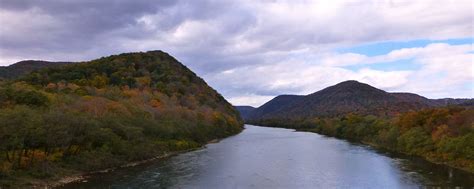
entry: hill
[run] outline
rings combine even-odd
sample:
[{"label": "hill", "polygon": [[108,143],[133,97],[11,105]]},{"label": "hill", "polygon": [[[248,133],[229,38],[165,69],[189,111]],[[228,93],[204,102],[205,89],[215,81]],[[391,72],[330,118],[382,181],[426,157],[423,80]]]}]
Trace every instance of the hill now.
[{"label": "hill", "polygon": [[49,179],[53,180],[65,175],[75,174],[118,166],[134,161],[139,161],[178,151],[187,150],[202,146],[209,141],[238,133],[243,129],[243,123],[238,113],[232,105],[194,73],[171,56],[161,51],[120,54],[85,62],[50,67],[34,71],[17,79],[0,82],[0,155],[0,186],[10,187],[14,185],[43,182]]},{"label": "hill", "polygon": [[11,65],[7,66],[0,66],[0,79],[14,79],[27,74],[33,71],[38,70],[43,68],[54,67],[64,65],[69,63],[71,62],[53,62],[34,60],[24,60],[26,61],[21,61]]},{"label": "hill", "polygon": [[247,120],[248,119],[251,114],[252,116],[252,114],[255,109],[254,107],[250,106],[235,106],[235,107],[239,112],[241,117],[245,120]]},{"label": "hill", "polygon": [[249,117],[248,120],[253,120],[261,118],[265,118],[270,116],[273,114],[283,110],[284,112],[284,109],[289,107],[294,104],[303,99],[303,96],[295,95],[279,95],[261,106],[255,109]]},{"label": "hill", "polygon": [[330,117],[339,116],[351,113],[353,114],[383,116],[388,117],[397,115],[401,113],[413,110],[419,110],[427,108],[448,105],[455,105],[464,103],[468,103],[473,100],[467,99],[446,99],[432,100],[416,94],[410,93],[389,93],[366,84],[350,80],[352,81],[346,81],[305,96],[289,95],[282,95],[278,96],[254,110],[249,117],[250,122],[266,120],[285,119],[302,119],[314,117]]},{"label": "hill", "polygon": [[433,99],[434,102],[439,106],[457,105],[468,106],[472,106],[474,102],[474,99],[461,99],[447,98],[443,98],[441,99]]},{"label": "hill", "polygon": [[252,120],[267,119],[276,119],[280,118],[289,119],[299,119],[307,117],[328,117],[341,115],[349,113],[368,114],[373,114],[386,116],[414,109],[419,109],[432,106],[425,98],[414,94],[402,93],[392,94],[363,83],[355,81],[345,81],[333,86],[331,86],[319,91],[305,96],[287,95],[278,96],[255,110],[251,118]]}]

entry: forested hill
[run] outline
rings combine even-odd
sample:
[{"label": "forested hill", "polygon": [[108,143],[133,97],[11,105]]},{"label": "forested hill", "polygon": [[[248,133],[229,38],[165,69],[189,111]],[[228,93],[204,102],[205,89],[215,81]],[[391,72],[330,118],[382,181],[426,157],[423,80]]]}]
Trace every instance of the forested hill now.
[{"label": "forested hill", "polygon": [[0,80],[3,79],[15,79],[19,77],[27,74],[33,71],[38,70],[43,68],[61,66],[69,63],[71,62],[51,62],[47,61],[29,60],[24,60],[26,61],[21,61],[11,65],[7,66],[0,66]]},{"label": "forested hill", "polygon": [[235,107],[240,113],[241,117],[245,120],[252,114],[255,109],[254,107],[250,106],[235,106]]},{"label": "forested hill", "polygon": [[303,119],[315,117],[330,117],[341,116],[350,113],[362,115],[371,115],[389,117],[397,115],[401,113],[413,110],[420,110],[426,108],[450,105],[467,105],[474,100],[470,99],[436,99],[438,100],[429,99],[419,95],[411,93],[390,93],[360,82],[359,81],[346,81],[305,96],[291,95],[282,95],[278,96],[254,110],[251,114],[247,116],[247,120],[255,122],[266,120],[272,120]]},{"label": "forested hill", "polygon": [[238,112],[224,98],[190,70],[168,54],[161,51],[152,51],[144,53],[128,53],[106,57],[91,61],[51,67],[34,71],[15,80],[0,82],[0,186],[8,186],[24,184],[58,178],[64,175],[106,168],[121,165],[131,161],[143,160],[167,153],[199,147],[211,140],[235,134],[242,130],[243,124]]}]

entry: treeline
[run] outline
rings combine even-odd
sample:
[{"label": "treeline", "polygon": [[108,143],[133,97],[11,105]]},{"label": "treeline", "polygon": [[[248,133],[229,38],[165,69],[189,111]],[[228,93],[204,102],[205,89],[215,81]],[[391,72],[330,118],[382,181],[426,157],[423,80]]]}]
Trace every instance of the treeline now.
[{"label": "treeline", "polygon": [[446,164],[474,172],[474,110],[462,107],[444,107],[442,108],[427,109],[415,112],[407,112],[393,118],[381,118],[373,116],[363,116],[352,114],[331,118],[318,118],[294,120],[267,120],[254,122],[254,124],[291,128],[319,133],[326,135],[365,143],[370,145],[408,154],[420,156],[432,161]]},{"label": "treeline", "polygon": [[220,95],[188,69],[164,52],[155,52],[126,54],[108,57],[93,61],[61,67],[44,69],[30,74],[18,80],[0,82],[0,186],[7,187],[43,179],[52,179],[73,173],[96,170],[125,164],[128,162],[147,159],[170,152],[191,149],[201,146],[211,140],[235,134],[241,131],[243,123],[235,109]]}]

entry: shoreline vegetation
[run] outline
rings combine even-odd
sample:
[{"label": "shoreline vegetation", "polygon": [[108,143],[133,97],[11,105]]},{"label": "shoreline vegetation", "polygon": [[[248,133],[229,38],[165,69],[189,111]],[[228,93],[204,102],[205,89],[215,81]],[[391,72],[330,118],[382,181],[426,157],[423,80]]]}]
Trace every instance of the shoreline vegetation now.
[{"label": "shoreline vegetation", "polygon": [[[239,133],[243,128],[243,122],[237,110],[216,91],[207,85],[205,81],[168,54],[161,51],[151,51],[143,53],[128,53],[106,57],[86,62],[68,64],[42,69],[13,79],[0,81],[0,188],[29,188],[36,183],[43,181],[59,180],[65,176],[92,172],[155,158],[157,155],[198,148],[217,138],[223,138]],[[73,176],[63,181],[74,181]]]},{"label": "shoreline vegetation", "polygon": [[361,144],[377,150],[382,150],[386,152],[394,153],[398,154],[402,154],[406,156],[410,156],[414,157],[421,158],[424,160],[434,164],[447,166],[455,169],[463,171],[469,173],[474,174],[474,171],[466,168],[467,167],[460,167],[453,164],[451,164],[447,162],[440,162],[439,160],[433,159],[429,159],[425,157],[419,155],[415,155],[407,153],[401,151],[397,151],[378,145],[375,143],[373,143],[365,141],[355,141],[344,138],[340,138],[332,136],[326,135],[309,130],[301,129],[297,129],[294,131],[303,132],[308,132],[313,133],[320,134],[327,137],[332,137],[340,140],[344,140],[353,143]]},{"label": "shoreline vegetation", "polygon": [[294,129],[298,131],[312,132],[336,138],[364,144],[375,148],[408,155],[420,157],[430,162],[437,164],[441,164],[471,173],[474,173],[474,109],[462,107],[453,106],[449,107],[444,107],[427,109],[403,113],[395,117],[385,118],[368,115],[364,116],[362,115],[350,114],[338,117],[322,118],[292,119],[282,119],[252,120],[246,122],[249,124]]},{"label": "shoreline vegetation", "polygon": [[38,183],[34,183],[31,188],[56,188],[64,186],[70,184],[85,181],[89,178],[94,176],[98,174],[104,174],[112,172],[120,169],[137,166],[157,160],[164,159],[178,154],[200,149],[203,147],[196,147],[198,148],[193,148],[185,150],[171,152],[156,156],[149,159],[131,162],[126,164],[105,169],[88,172],[77,173],[77,174],[65,176],[59,179],[52,180],[46,181],[38,181]]},{"label": "shoreline vegetation", "polygon": [[60,178],[52,180],[42,181],[41,180],[36,183],[32,184],[31,188],[58,188],[70,184],[77,183],[85,181],[89,178],[96,176],[99,174],[105,174],[122,169],[127,168],[133,167],[156,161],[162,160],[180,154],[198,150],[205,148],[207,144],[217,143],[224,138],[220,138],[218,139],[214,139],[209,141],[201,146],[183,150],[169,152],[162,154],[156,156],[148,159],[137,161],[129,162],[125,164],[104,169],[94,171],[78,173],[71,175],[64,176]]}]

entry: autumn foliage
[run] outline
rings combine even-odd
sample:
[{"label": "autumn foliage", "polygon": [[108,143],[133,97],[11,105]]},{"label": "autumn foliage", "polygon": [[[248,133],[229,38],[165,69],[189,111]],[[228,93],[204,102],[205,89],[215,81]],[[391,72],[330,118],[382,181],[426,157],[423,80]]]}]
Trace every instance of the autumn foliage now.
[{"label": "autumn foliage", "polygon": [[447,164],[473,172],[474,172],[474,109],[466,107],[440,107],[434,108],[407,112],[391,118],[383,118],[370,115],[363,116],[354,114],[350,114],[329,118],[311,118],[296,120],[275,119],[258,122],[255,124],[292,128],[315,132],[330,136],[366,143],[378,147],[407,154],[421,156],[433,161]]},{"label": "autumn foliage", "polygon": [[18,80],[0,83],[0,186],[15,183],[15,178],[27,176],[38,179],[58,176],[65,172],[90,171],[120,165],[131,161],[142,160],[172,151],[184,150],[198,147],[213,139],[220,138],[238,133],[242,128],[243,123],[235,109],[219,94],[211,88],[200,78],[169,55],[160,51],[153,51],[145,53],[131,53],[107,57],[92,61],[45,69],[31,73]]}]

